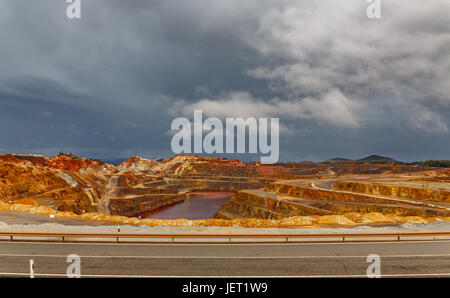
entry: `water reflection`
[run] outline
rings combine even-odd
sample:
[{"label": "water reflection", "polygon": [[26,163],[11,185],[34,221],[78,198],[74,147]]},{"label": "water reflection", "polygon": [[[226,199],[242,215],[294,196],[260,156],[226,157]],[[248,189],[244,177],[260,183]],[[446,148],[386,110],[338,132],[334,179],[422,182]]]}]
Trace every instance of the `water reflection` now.
[{"label": "water reflection", "polygon": [[188,219],[192,220],[197,219],[210,219],[214,214],[223,204],[227,202],[234,193],[217,191],[209,191],[207,192],[197,192],[191,193],[191,198],[183,201],[174,205],[159,208],[155,210],[141,214],[139,214],[142,218],[157,219]]}]

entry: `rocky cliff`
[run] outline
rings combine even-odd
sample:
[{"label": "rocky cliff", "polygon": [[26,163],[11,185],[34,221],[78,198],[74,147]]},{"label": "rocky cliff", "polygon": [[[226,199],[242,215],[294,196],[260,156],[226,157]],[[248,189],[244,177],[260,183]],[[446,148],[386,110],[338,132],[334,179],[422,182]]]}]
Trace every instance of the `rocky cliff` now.
[{"label": "rocky cliff", "polygon": [[[397,192],[391,192],[387,195],[381,192],[369,192],[370,186],[365,184],[366,188],[358,188],[359,192],[354,190],[355,187],[342,187],[342,183],[346,186],[351,185],[351,182],[346,182],[330,180],[316,180],[295,180],[270,183],[263,189],[257,190],[244,190],[239,192],[227,203],[217,211],[214,217],[226,219],[245,218],[280,219],[295,216],[324,215],[336,215],[350,213],[371,213],[392,214],[400,216],[417,216],[421,217],[450,216],[450,204],[444,204],[436,205],[434,202],[437,196],[426,197],[422,196],[412,197],[406,195],[396,196]],[[404,186],[399,189],[409,189]],[[335,184],[339,188],[334,188]]]},{"label": "rocky cliff", "polygon": [[104,186],[109,176],[115,169],[100,162],[85,160],[74,160],[69,156],[62,156],[50,158],[40,157],[38,158],[34,157],[31,161],[27,158],[11,158],[7,156],[0,156],[0,200],[4,202],[13,203],[22,203],[46,206],[54,208],[61,211],[72,211],[79,214],[87,212],[96,211],[99,199],[104,190]]}]

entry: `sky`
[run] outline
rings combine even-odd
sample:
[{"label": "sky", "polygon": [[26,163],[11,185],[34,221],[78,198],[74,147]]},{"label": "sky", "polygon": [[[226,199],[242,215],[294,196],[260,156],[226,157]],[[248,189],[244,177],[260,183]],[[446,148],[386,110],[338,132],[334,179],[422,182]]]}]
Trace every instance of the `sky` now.
[{"label": "sky", "polygon": [[366,11],[369,4],[364,0],[182,0],[132,0],[81,0],[81,19],[69,19],[66,15],[67,2],[59,0],[0,0],[0,148],[0,152],[31,153],[53,155],[63,151],[86,157],[103,158],[120,158],[135,155],[151,158],[171,157],[171,123],[177,116],[192,119],[194,109],[201,109],[206,117],[276,117],[280,119],[280,161],[323,160],[334,157],[359,158],[372,154],[386,155],[404,161],[450,158],[450,0],[381,0],[381,19],[368,19]]}]

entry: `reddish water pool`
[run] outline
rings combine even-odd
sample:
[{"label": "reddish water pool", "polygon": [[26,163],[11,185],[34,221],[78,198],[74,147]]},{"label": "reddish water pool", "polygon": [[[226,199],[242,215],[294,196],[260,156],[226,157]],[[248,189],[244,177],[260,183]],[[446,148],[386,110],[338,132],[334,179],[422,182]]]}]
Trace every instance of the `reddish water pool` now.
[{"label": "reddish water pool", "polygon": [[206,192],[197,192],[191,193],[191,198],[177,204],[157,209],[143,214],[139,214],[142,218],[159,219],[188,219],[192,220],[197,219],[207,219],[212,218],[213,214],[224,204],[227,202],[234,193],[218,191],[210,191]]}]

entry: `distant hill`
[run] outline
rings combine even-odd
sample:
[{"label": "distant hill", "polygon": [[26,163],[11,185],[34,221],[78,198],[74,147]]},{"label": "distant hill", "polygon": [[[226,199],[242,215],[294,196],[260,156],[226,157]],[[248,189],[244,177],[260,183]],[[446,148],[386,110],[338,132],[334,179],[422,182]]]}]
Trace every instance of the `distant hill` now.
[{"label": "distant hill", "polygon": [[371,155],[361,159],[355,160],[343,158],[331,158],[320,163],[323,164],[336,165],[343,164],[352,164],[369,163],[386,164],[399,163],[398,161],[392,158],[376,155]]},{"label": "distant hill", "polygon": [[386,163],[384,164],[398,163],[398,161],[394,159],[389,157],[385,157],[377,155],[371,155],[364,158],[356,160],[357,163]]},{"label": "distant hill", "polygon": [[347,164],[354,163],[355,161],[350,159],[342,158],[331,158],[333,159],[329,159],[322,162],[320,163],[327,164]]}]

